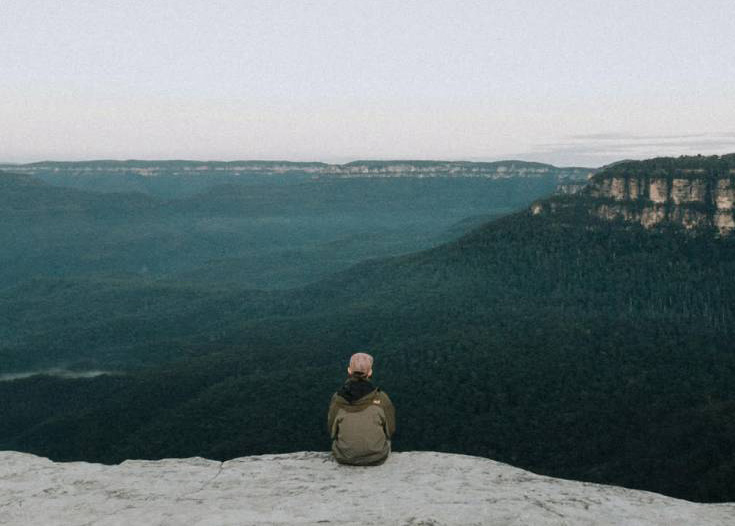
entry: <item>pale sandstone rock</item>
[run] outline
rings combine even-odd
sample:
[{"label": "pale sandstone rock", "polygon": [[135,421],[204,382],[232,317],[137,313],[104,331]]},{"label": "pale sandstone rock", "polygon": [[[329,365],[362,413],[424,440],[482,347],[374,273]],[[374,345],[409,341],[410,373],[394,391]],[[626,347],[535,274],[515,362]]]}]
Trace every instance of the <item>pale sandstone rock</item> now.
[{"label": "pale sandstone rock", "polygon": [[597,216],[604,219],[609,220],[613,220],[618,219],[621,215],[621,209],[619,206],[615,206],[604,204],[597,207]]},{"label": "pale sandstone rock", "polygon": [[700,211],[684,207],[677,207],[672,210],[669,218],[672,222],[677,223],[689,229],[704,227],[708,225],[708,219],[707,215]]},{"label": "pale sandstone rock", "polygon": [[[666,222],[680,225],[687,229],[717,228],[722,235],[735,233],[732,213],[735,209],[735,178],[728,176],[711,183],[705,178],[680,176],[671,180],[661,177],[642,177],[623,175],[595,179],[580,192],[584,196],[611,200],[616,202],[594,205],[589,211],[592,215],[608,220],[623,219],[628,222],[639,223],[647,228],[652,228]],[[707,173],[702,169],[679,171],[690,175]],[[642,209],[632,202],[641,200],[651,204]],[[558,188],[557,194],[565,193]],[[554,212],[553,204],[548,207]]]},{"label": "pale sandstone rock", "polygon": [[612,184],[610,179],[604,179],[598,182],[589,189],[591,197],[609,197],[611,192],[611,184]]},{"label": "pale sandstone rock", "polygon": [[673,203],[678,205],[680,204],[696,202],[703,203],[705,199],[706,191],[706,185],[705,181],[697,179],[674,179],[672,183],[671,194],[671,199]]},{"label": "pale sandstone rock", "polygon": [[715,225],[718,229],[720,233],[724,235],[732,232],[735,228],[735,221],[733,217],[733,212],[730,210],[721,210],[716,213],[715,218]]},{"label": "pale sandstone rock", "polygon": [[650,200],[656,203],[665,203],[668,198],[668,184],[667,180],[663,179],[652,179],[649,184],[649,194]]},{"label": "pale sandstone rock", "polygon": [[616,177],[612,179],[610,186],[610,197],[616,200],[625,200],[627,196],[626,195],[626,180],[620,177]]},{"label": "pale sandstone rock", "polygon": [[641,224],[647,228],[651,228],[662,222],[665,218],[665,208],[658,206],[650,206],[644,208],[641,213]]},{"label": "pale sandstone rock", "polygon": [[735,202],[735,186],[731,179],[720,179],[717,184],[716,188],[714,190],[714,198],[718,210],[732,210]]},{"label": "pale sandstone rock", "polygon": [[78,462],[61,464],[28,454],[0,451],[0,524],[11,526],[154,525],[219,526],[276,525],[372,525],[617,526],[733,526],[735,504],[698,504],[649,492],[544,477],[484,458],[428,452],[394,453],[381,467],[352,467],[337,465],[327,453],[308,452],[239,458],[223,463],[196,458],[155,461],[127,461],[116,467]]},{"label": "pale sandstone rock", "polygon": [[574,195],[578,194],[583,191],[586,187],[584,183],[576,183],[562,183],[558,184],[555,190],[555,195]]},{"label": "pale sandstone rock", "polygon": [[640,181],[636,178],[630,178],[628,184],[629,192],[629,196],[631,200],[638,200],[641,196],[641,186]]}]

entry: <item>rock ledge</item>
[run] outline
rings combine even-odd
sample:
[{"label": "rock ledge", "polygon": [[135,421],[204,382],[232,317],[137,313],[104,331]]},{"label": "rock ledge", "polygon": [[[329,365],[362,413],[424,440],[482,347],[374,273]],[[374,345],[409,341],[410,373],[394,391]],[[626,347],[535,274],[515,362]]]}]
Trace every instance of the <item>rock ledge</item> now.
[{"label": "rock ledge", "polygon": [[735,522],[735,504],[698,504],[641,491],[544,477],[491,460],[476,457],[428,452],[394,453],[383,466],[364,468],[337,465],[327,453],[312,452],[244,457],[222,463],[199,458],[125,462],[116,466],[85,463],[57,463],[28,454],[0,451],[0,524],[7,525],[197,525],[201,526],[370,524],[391,525],[596,525],[661,525],[732,526]]}]

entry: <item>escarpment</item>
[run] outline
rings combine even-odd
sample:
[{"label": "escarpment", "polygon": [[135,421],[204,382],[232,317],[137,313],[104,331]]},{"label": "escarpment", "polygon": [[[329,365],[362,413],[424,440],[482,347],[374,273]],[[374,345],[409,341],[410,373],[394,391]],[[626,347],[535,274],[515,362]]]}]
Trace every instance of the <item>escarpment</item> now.
[{"label": "escarpment", "polygon": [[592,216],[607,220],[619,220],[639,224],[646,228],[675,225],[691,230],[714,230],[721,235],[729,235],[735,231],[735,154],[722,156],[666,158],[621,163],[597,173],[582,190],[575,193],[576,200],[553,198],[545,202],[537,202],[530,208],[533,214],[557,211],[561,208],[583,204],[584,209]]},{"label": "escarpment", "polygon": [[306,174],[316,179],[324,178],[455,177],[474,177],[494,179],[555,177],[562,181],[585,180],[594,170],[581,167],[557,167],[549,164],[511,160],[490,162],[405,160],[397,161],[364,160],[341,164],[330,164],[318,162],[258,161],[212,161],[208,162],[192,161],[101,161],[78,162],[44,162],[19,165],[0,165],[0,170],[5,169],[20,173],[44,177],[51,181],[58,180],[61,176],[85,177],[93,175],[117,175],[126,174],[144,177],[179,176],[244,175],[283,175]]}]

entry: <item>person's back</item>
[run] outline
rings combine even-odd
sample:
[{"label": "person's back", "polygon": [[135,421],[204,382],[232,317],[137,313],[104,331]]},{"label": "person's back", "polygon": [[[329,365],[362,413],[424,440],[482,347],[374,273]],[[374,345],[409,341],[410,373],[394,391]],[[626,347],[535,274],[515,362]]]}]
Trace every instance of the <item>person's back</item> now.
[{"label": "person's back", "polygon": [[357,465],[372,465],[382,463],[391,451],[391,437],[395,430],[395,411],[391,401],[387,394],[374,387],[370,381],[372,374],[372,357],[364,353],[356,353],[351,359],[348,369],[349,378],[339,391],[332,396],[328,416],[328,426],[332,441],[332,452],[336,460],[341,463]]}]

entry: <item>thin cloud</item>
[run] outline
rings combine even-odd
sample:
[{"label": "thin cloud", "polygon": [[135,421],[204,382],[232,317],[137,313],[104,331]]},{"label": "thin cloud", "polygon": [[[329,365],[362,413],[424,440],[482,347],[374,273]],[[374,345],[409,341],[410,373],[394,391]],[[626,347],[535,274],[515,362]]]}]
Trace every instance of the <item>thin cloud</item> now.
[{"label": "thin cloud", "polygon": [[614,133],[581,134],[568,136],[558,142],[538,144],[527,156],[534,157],[543,157],[553,161],[571,164],[595,164],[600,165],[627,158],[644,158],[660,156],[674,156],[690,154],[719,154],[735,152],[735,132],[728,131],[719,133],[675,134],[667,135],[649,135]]},{"label": "thin cloud", "polygon": [[580,134],[566,136],[566,140],[584,140],[615,141],[620,140],[627,141],[650,140],[658,141],[677,140],[687,140],[695,138],[720,137],[735,137],[735,132],[727,132],[723,133],[702,133],[680,134],[666,134],[648,135],[617,133],[602,133]]}]

